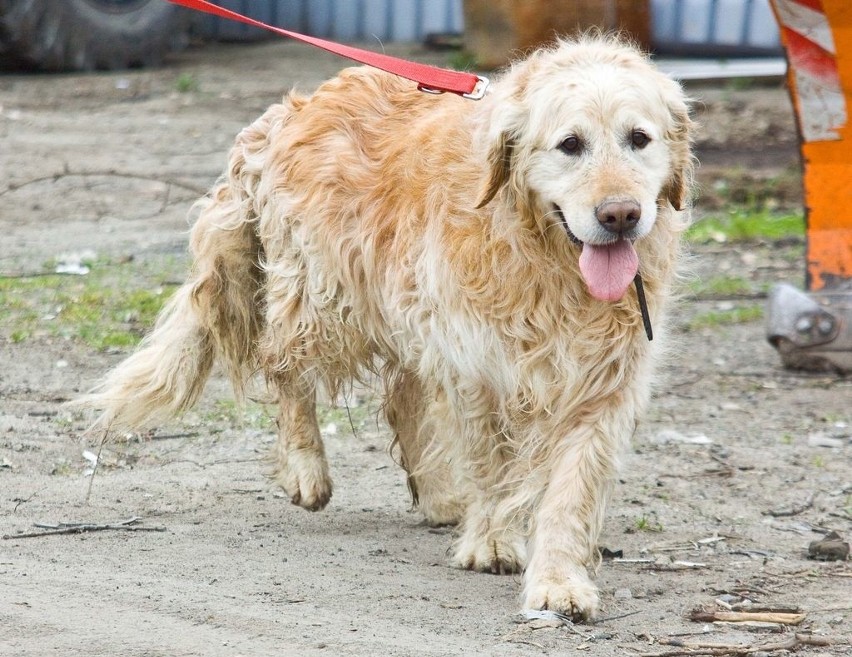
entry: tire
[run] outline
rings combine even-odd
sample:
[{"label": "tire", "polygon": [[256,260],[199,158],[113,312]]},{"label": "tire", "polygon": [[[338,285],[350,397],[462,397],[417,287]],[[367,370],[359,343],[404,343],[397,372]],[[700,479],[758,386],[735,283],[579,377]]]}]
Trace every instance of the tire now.
[{"label": "tire", "polygon": [[19,67],[48,71],[85,71],[158,65],[168,53],[185,46],[190,23],[190,13],[163,0],[0,0],[0,62],[4,68]]}]

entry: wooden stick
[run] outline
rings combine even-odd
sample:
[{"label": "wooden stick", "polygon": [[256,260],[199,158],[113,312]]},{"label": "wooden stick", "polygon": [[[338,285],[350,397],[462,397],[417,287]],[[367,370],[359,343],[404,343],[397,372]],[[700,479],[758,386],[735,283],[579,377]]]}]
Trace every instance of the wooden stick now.
[{"label": "wooden stick", "polygon": [[163,532],[167,529],[161,526],[151,527],[135,526],[142,518],[135,516],[126,520],[115,523],[102,524],[88,523],[61,523],[55,524],[35,523],[34,526],[46,530],[44,531],[15,534],[6,534],[2,536],[3,540],[11,540],[21,538],[31,538],[51,535],[72,534],[111,530],[134,531],[152,531]]},{"label": "wooden stick", "polygon": [[760,612],[730,611],[706,611],[698,609],[693,611],[690,615],[690,620],[698,622],[714,622],[718,621],[727,622],[748,622],[752,621],[771,623],[777,623],[789,625],[797,625],[805,619],[806,614],[798,613]]},{"label": "wooden stick", "polygon": [[662,645],[677,646],[681,649],[654,653],[642,653],[637,657],[678,657],[692,655],[719,657],[748,655],[758,652],[770,652],[786,650],[795,650],[803,646],[822,646],[841,645],[826,637],[819,637],[806,634],[796,634],[782,641],[756,645],[733,645],[702,643],[689,643],[679,639],[659,639]]}]

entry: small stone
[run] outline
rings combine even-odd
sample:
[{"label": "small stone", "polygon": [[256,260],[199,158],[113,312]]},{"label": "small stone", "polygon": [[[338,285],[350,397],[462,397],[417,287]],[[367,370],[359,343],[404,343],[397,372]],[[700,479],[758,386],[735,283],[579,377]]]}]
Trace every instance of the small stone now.
[{"label": "small stone", "polygon": [[808,435],[808,446],[815,447],[840,448],[845,443],[840,439],[831,437],[822,432],[816,432]]},{"label": "small stone", "polygon": [[614,595],[615,599],[626,600],[624,599],[629,599],[633,598],[631,590],[627,588],[621,588],[615,590]]}]

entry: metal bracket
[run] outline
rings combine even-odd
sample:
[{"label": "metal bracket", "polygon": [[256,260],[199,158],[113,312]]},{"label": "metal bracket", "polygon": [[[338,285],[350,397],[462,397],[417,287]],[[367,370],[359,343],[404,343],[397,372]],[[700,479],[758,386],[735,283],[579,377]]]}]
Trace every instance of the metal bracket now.
[{"label": "metal bracket", "polygon": [[823,292],[806,294],[787,284],[779,284],[772,289],[769,296],[767,338],[778,351],[785,366],[792,369],[814,371],[848,373],[852,372],[852,292]]},{"label": "metal bracket", "polygon": [[[477,82],[474,88],[471,92],[460,94],[463,98],[473,100],[480,100],[489,92],[490,81],[486,76],[477,75]],[[429,94],[438,95],[444,94],[446,90],[429,87],[421,83],[417,88],[421,92]]]}]

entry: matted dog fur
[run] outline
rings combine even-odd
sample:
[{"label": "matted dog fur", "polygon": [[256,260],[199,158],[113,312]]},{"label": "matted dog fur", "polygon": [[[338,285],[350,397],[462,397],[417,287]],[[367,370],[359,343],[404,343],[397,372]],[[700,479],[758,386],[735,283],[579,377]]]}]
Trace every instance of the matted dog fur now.
[{"label": "matted dog fur", "polygon": [[[309,96],[289,94],[237,137],[225,175],[198,205],[200,212],[191,233],[192,272],[161,313],[153,333],[81,403],[102,410],[101,427],[134,428],[177,414],[197,401],[215,359],[226,367],[239,395],[252,375],[262,372],[281,409],[273,475],[297,505],[317,511],[328,503],[333,491],[315,412],[317,386],[334,392],[351,380],[381,379],[386,411],[419,507],[430,523],[460,523],[452,560],[459,567],[492,572],[524,572],[523,605],[592,619],[598,607],[598,592],[589,575],[599,562],[596,544],[619,460],[649,399],[654,358],[665,327],[665,305],[675,273],[691,174],[690,121],[682,90],[632,47],[614,38],[587,37],[539,50],[513,65],[480,102],[420,93],[411,82],[368,68],[350,68]],[[632,280],[640,269],[656,340],[647,340]]]}]

